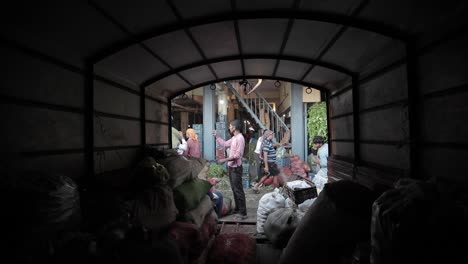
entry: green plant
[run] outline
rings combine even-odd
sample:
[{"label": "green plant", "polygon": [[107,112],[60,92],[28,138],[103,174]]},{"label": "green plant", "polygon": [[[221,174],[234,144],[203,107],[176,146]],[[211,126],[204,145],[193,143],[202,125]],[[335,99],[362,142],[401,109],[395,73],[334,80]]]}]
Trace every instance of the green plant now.
[{"label": "green plant", "polygon": [[327,140],[328,129],[327,125],[327,121],[326,102],[320,102],[312,105],[308,110],[308,115],[307,128],[309,139],[309,146],[313,146],[313,138],[316,136],[322,136]]},{"label": "green plant", "polygon": [[210,178],[220,178],[228,174],[226,170],[222,165],[214,163],[211,163],[207,173],[207,176]]}]

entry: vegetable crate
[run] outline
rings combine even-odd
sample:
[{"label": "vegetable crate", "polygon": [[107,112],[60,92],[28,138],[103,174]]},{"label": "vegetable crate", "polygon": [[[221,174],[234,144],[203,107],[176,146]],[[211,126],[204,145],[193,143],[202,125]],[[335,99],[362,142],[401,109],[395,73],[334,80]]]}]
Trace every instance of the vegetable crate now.
[{"label": "vegetable crate", "polygon": [[304,202],[306,200],[311,199],[317,197],[317,190],[315,185],[311,182],[306,181],[306,183],[310,186],[312,186],[310,188],[296,189],[292,189],[286,185],[284,189],[285,189],[287,196],[293,200],[295,204],[300,204]]}]

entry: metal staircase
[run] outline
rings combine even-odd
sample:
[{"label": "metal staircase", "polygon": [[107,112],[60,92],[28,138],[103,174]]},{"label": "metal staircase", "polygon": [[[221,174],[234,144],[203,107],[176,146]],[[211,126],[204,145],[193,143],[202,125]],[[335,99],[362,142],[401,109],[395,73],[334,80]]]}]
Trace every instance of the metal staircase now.
[{"label": "metal staircase", "polygon": [[245,109],[255,121],[262,130],[266,129],[270,129],[275,133],[275,137],[280,141],[283,137],[285,132],[290,130],[289,129],[282,119],[271,106],[265,98],[255,91],[246,95],[242,95],[232,86],[231,82],[224,82],[227,87],[228,87]]}]

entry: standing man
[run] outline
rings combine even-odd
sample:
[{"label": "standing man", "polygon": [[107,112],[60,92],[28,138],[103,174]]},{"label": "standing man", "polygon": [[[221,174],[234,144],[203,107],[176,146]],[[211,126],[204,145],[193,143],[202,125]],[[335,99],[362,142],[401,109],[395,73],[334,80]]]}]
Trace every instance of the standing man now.
[{"label": "standing man", "polygon": [[276,160],[276,152],[273,141],[274,136],[274,132],[270,130],[265,130],[263,136],[263,142],[261,146],[262,154],[264,175],[256,185],[252,189],[253,192],[258,193],[260,188],[268,177],[273,177],[273,183],[275,187],[280,187],[280,183],[278,178],[280,171],[277,165]]},{"label": "standing man", "polygon": [[245,147],[245,140],[243,136],[240,131],[242,131],[242,123],[238,120],[232,120],[229,125],[229,131],[233,135],[229,140],[225,141],[221,138],[217,137],[216,130],[213,131],[213,135],[215,136],[218,143],[219,144],[225,147],[229,147],[230,149],[228,158],[223,158],[218,160],[219,163],[227,162],[228,170],[228,174],[237,212],[236,218],[242,219],[246,219],[247,217],[246,201],[242,183],[242,174],[243,170],[242,165],[242,159]]},{"label": "standing man", "polygon": [[313,145],[315,146],[313,147],[317,149],[317,157],[313,157],[312,159],[314,163],[318,165],[320,168],[319,170],[312,180],[315,184],[317,187],[317,192],[320,193],[324,186],[328,181],[327,165],[329,153],[328,152],[328,145],[325,141],[323,137],[319,136],[315,136],[313,140]]},{"label": "standing man", "polygon": [[256,158],[256,160],[257,182],[258,180],[259,182],[263,175],[263,167],[262,162],[263,164],[262,149],[261,151],[263,140],[263,136],[260,132],[260,135],[257,141],[255,150],[254,150]]},{"label": "standing man", "polygon": [[315,136],[313,140],[313,145],[315,146],[313,147],[317,149],[317,157],[313,157],[313,162],[320,166],[320,169],[324,169],[325,176],[327,173],[327,165],[329,153],[328,152],[328,145],[325,141],[323,137],[319,136]]}]

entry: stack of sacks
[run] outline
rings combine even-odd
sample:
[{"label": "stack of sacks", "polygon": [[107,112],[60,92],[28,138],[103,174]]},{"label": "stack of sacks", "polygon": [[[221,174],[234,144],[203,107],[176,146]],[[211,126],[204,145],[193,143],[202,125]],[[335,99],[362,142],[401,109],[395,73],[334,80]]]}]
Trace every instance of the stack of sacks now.
[{"label": "stack of sacks", "polygon": [[282,249],[286,246],[290,238],[294,232],[300,220],[299,216],[300,212],[295,208],[279,208],[268,215],[267,219],[264,225],[264,232],[267,237],[274,247]]},{"label": "stack of sacks", "polygon": [[[179,264],[187,263],[184,262],[178,246],[174,240],[164,232],[159,234],[149,233],[144,228],[126,224],[126,222],[123,218],[120,223],[109,223],[102,232],[99,233],[97,244],[94,248],[97,248],[97,254],[95,253],[96,258],[86,262],[80,262],[76,260],[77,257],[73,258],[69,255],[63,256],[63,258],[56,262],[47,262],[50,263],[157,263],[162,259],[168,259],[170,263]],[[79,246],[83,248],[84,244]]]},{"label": "stack of sacks", "polygon": [[184,259],[184,263],[190,263],[199,258],[204,250],[202,235],[199,229],[192,223],[187,222],[175,221],[169,228],[169,234],[178,246],[183,259]]},{"label": "stack of sacks", "polygon": [[208,172],[210,167],[210,163],[206,162],[205,163],[200,171],[197,176],[197,178],[205,180],[209,179],[208,178]]},{"label": "stack of sacks", "polygon": [[[200,241],[192,241],[200,248],[199,255],[193,255],[188,258],[190,263],[205,263],[207,253],[211,247],[215,234],[218,219],[211,200],[207,194],[206,194],[211,186],[207,181],[199,179],[187,182],[181,185],[174,190],[174,198],[181,213],[179,214],[178,221],[182,221],[191,224],[200,237]],[[189,242],[185,242],[182,244],[186,244]]]},{"label": "stack of sacks", "polygon": [[213,206],[209,197],[207,194],[209,189],[211,188],[211,184],[205,180],[199,179],[198,175],[206,171],[207,160],[201,158],[187,157],[178,155],[176,151],[168,150],[158,154],[157,162],[161,164],[167,169],[169,176],[168,184],[172,189],[174,196],[173,198],[176,206],[179,212],[178,215],[177,220],[182,221],[188,221],[195,224],[199,228],[201,227],[206,216],[213,210]]},{"label": "stack of sacks", "polygon": [[[192,232],[198,234],[195,236],[175,238],[176,242],[181,243],[180,247],[184,249],[184,245],[196,245],[195,247],[191,246],[190,249],[190,253],[194,247],[198,254],[190,254],[184,255],[184,251],[182,254],[188,261],[187,263],[204,263],[208,252],[212,244],[217,226],[217,215],[213,209],[213,205],[208,195],[206,194],[211,186],[207,181],[197,179],[182,184],[174,190],[174,200],[180,212],[177,223],[182,223],[189,224]],[[174,227],[171,233],[174,234]]]},{"label": "stack of sacks", "polygon": [[317,197],[305,200],[305,201],[300,204],[296,204],[289,196],[285,201],[285,208],[297,208],[297,214],[300,220],[303,217],[309,208],[314,203],[317,198]]},{"label": "stack of sacks", "polygon": [[208,181],[202,180],[197,178],[189,181],[185,182],[177,187],[173,190],[174,194],[174,201],[179,211],[178,220],[181,221],[188,221],[193,223],[199,228],[201,227],[205,218],[213,209],[213,205],[209,196],[207,195],[211,185]]},{"label": "stack of sacks", "polygon": [[169,184],[172,188],[176,187],[187,180],[196,178],[201,171],[207,166],[207,160],[203,158],[199,158],[184,156],[179,155],[176,150],[165,150],[163,151],[151,148],[145,148],[145,154],[146,156],[154,158],[156,162],[164,166],[168,171],[170,175],[170,180]]},{"label": "stack of sacks", "polygon": [[[171,259],[171,263],[183,263],[177,246],[166,234],[167,229],[176,219],[178,212],[174,202],[172,187],[168,185],[170,177],[165,167],[158,163],[151,157],[145,157],[133,169],[123,195],[114,201],[108,199],[101,202],[106,202],[106,207],[101,209],[103,215],[107,215],[108,220],[102,227],[99,222],[96,228],[96,243],[88,248],[96,251],[95,255],[98,259],[92,263],[126,263],[131,260],[138,263],[145,261],[154,262],[162,257]],[[65,255],[60,257],[75,262],[78,257],[71,259],[67,247],[60,248]],[[71,241],[70,246],[76,245],[82,241]],[[97,190],[108,194],[109,189]],[[65,261],[52,262],[61,263]],[[78,247],[83,248],[84,244]]]},{"label": "stack of sacks", "polygon": [[213,210],[211,213],[206,216],[202,226],[201,229],[202,247],[203,245],[204,249],[200,256],[194,263],[197,263],[202,264],[206,263],[208,254],[216,238],[217,225],[218,219],[216,212]]},{"label": "stack of sacks", "polygon": [[191,173],[193,178],[196,178],[205,171],[205,173],[207,172],[208,168],[207,168],[209,164],[206,159],[202,158],[190,157],[184,157],[186,158],[190,161],[191,165]]},{"label": "stack of sacks", "polygon": [[183,183],[197,178],[198,173],[202,170],[203,167],[198,160],[194,161],[191,159],[184,156],[179,155],[176,151],[170,150],[162,152],[162,156],[154,160],[166,168],[169,174],[169,178],[168,185],[173,189],[177,187]]},{"label": "stack of sacks", "polygon": [[[210,167],[210,163],[206,163],[200,172],[197,177],[203,180],[207,180],[212,186],[213,187],[209,190],[213,193],[216,189],[216,187],[221,180],[222,179],[214,177],[210,178],[208,175],[208,172]],[[222,216],[230,215],[233,211],[235,206],[233,200],[227,196],[223,196],[223,201]]]},{"label": "stack of sacks", "polygon": [[127,211],[133,223],[143,226],[148,230],[157,232],[168,227],[176,218],[178,211],[174,202],[172,188],[168,185],[169,175],[165,167],[159,164],[152,157],[147,157],[139,163],[134,172],[132,180],[130,184],[130,196],[125,203]]},{"label": "stack of sacks", "polygon": [[173,196],[173,200],[178,211],[177,219],[169,228],[169,233],[179,246],[182,254],[187,263],[204,263],[206,259],[207,253],[214,239],[217,226],[217,217],[211,200],[207,193],[212,186],[206,179],[201,179],[206,173],[208,169],[207,161],[202,158],[197,158],[181,156],[171,151],[165,151],[163,157],[159,157],[158,161],[166,167],[169,174],[168,184],[172,188]]}]

